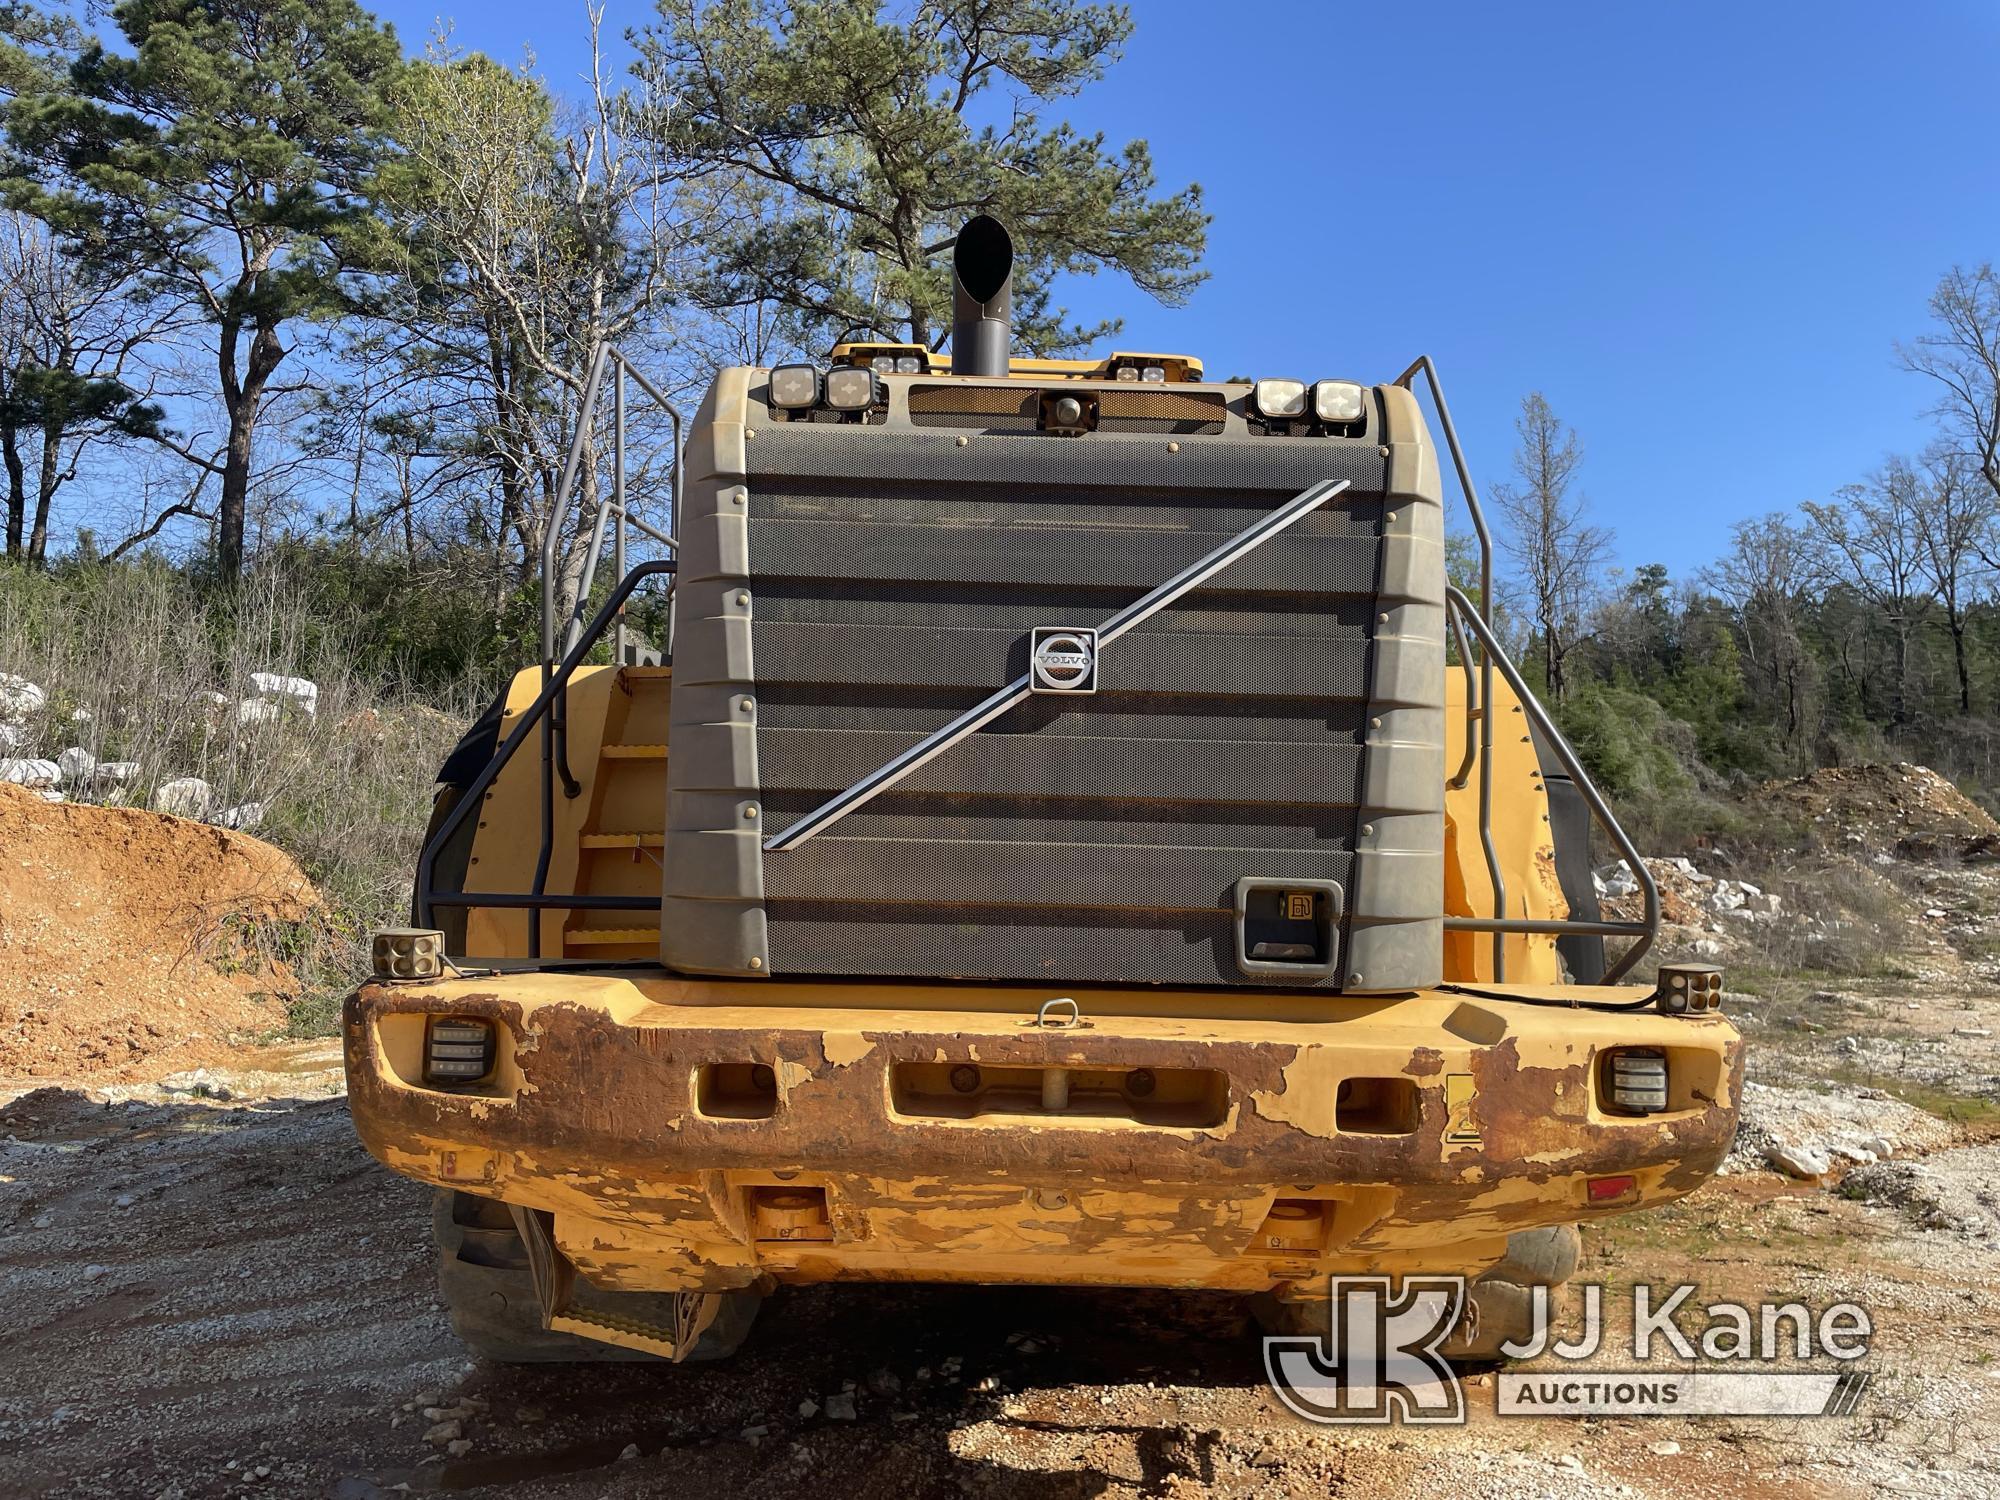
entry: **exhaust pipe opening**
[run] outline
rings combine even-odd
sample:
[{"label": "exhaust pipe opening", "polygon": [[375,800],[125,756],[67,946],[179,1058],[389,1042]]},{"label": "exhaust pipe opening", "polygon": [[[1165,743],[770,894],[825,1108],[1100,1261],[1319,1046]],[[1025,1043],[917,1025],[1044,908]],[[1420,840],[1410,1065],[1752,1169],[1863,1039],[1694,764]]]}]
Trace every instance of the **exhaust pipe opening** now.
[{"label": "exhaust pipe opening", "polygon": [[979,214],[960,230],[953,250],[954,300],[951,352],[952,372],[957,375],[1002,376],[1008,375],[1011,337],[1011,286],[1014,249],[1011,235],[1004,224],[989,215]]}]

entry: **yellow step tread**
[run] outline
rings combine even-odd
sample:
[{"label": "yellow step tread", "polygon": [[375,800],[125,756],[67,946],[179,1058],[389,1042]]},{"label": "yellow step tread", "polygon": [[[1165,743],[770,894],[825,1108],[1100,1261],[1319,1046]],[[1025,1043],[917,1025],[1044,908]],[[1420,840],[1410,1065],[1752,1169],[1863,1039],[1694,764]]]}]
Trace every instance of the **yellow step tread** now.
[{"label": "yellow step tread", "polygon": [[570,946],[646,944],[657,943],[661,931],[657,926],[622,928],[583,928],[567,930],[562,934],[565,944]]},{"label": "yellow step tread", "polygon": [[601,746],[600,755],[603,759],[618,760],[643,760],[656,759],[663,760],[667,758],[668,748],[666,744],[618,744],[608,743]]},{"label": "yellow step tread", "polygon": [[581,847],[585,849],[626,849],[638,847],[663,848],[664,833],[660,831],[641,831],[637,832],[619,832],[589,833],[581,835],[579,841]]},{"label": "yellow step tread", "polygon": [[671,679],[673,668],[669,665],[628,665],[618,668],[622,675],[631,680],[648,681],[662,681]]}]

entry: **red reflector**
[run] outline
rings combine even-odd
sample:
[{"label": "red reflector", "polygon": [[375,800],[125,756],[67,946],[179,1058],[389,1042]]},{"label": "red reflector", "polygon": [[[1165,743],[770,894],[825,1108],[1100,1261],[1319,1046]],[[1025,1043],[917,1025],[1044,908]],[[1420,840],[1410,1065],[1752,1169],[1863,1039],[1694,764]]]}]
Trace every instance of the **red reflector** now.
[{"label": "red reflector", "polygon": [[1637,1184],[1636,1177],[1628,1175],[1587,1179],[1587,1197],[1590,1202],[1607,1202],[1630,1196],[1636,1192]]}]

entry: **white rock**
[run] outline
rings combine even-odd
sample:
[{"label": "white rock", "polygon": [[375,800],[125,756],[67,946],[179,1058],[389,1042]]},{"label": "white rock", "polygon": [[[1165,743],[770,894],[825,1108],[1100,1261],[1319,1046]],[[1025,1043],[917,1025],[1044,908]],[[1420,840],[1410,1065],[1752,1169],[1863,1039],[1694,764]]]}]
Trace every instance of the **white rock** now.
[{"label": "white rock", "polygon": [[1831,1168],[1831,1162],[1826,1152],[1816,1146],[1776,1141],[1767,1149],[1766,1156],[1771,1165],[1790,1176],[1803,1180],[1815,1180],[1824,1176]]},{"label": "white rock", "polygon": [[1655,1442],[1649,1445],[1649,1451],[1655,1455],[1664,1456],[1673,1456],[1681,1453],[1681,1445],[1676,1441],[1669,1439]]},{"label": "white rock", "polygon": [[32,788],[51,787],[61,780],[60,767],[53,761],[38,759],[0,759],[0,782],[16,784]]},{"label": "white rock", "polygon": [[96,769],[96,757],[88,750],[78,746],[72,746],[62,751],[56,759],[64,781],[72,783],[88,779]]},{"label": "white rock", "polygon": [[64,793],[60,790],[55,788],[38,788],[35,794],[46,802],[55,803],[60,803],[66,800]]},{"label": "white rock", "polygon": [[1710,957],[1720,955],[1722,951],[1722,944],[1712,938],[1702,938],[1696,940],[1692,946],[1695,953],[1699,956]]},{"label": "white rock", "polygon": [[242,830],[254,829],[262,823],[266,814],[266,806],[263,802],[253,801],[225,809],[214,816],[212,820],[227,828]]},{"label": "white rock", "polygon": [[46,704],[46,694],[40,686],[25,678],[12,674],[0,673],[0,718],[19,720],[40,712]]},{"label": "white rock", "polygon": [[214,791],[210,784],[200,778],[186,777],[165,782],[154,791],[151,801],[152,809],[157,812],[199,820],[205,818],[214,802]]},{"label": "white rock", "polygon": [[29,743],[29,736],[26,730],[14,724],[0,721],[0,752],[11,754],[27,747]]},{"label": "white rock", "polygon": [[281,704],[270,699],[243,699],[235,705],[235,714],[238,725],[250,725],[274,722],[282,718],[283,710]]},{"label": "white rock", "polygon": [[297,703],[308,715],[316,715],[319,690],[317,684],[307,679],[268,672],[251,672],[249,679],[251,685],[259,693],[267,697],[287,699]]},{"label": "white rock", "polygon": [[108,782],[118,784],[129,784],[138,777],[140,770],[140,763],[133,761],[100,762],[94,766],[94,779],[100,782]]},{"label": "white rock", "polygon": [[68,717],[72,724],[82,726],[94,722],[95,716],[90,709],[79,706],[72,709]]}]

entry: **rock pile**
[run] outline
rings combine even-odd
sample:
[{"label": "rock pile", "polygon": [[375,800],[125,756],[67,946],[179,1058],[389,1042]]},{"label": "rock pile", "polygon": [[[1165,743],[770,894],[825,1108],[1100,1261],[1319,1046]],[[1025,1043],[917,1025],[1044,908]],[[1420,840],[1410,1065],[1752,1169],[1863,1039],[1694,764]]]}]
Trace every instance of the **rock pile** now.
[{"label": "rock pile", "polygon": [[1797,778],[1764,783],[1744,800],[1762,809],[1802,818],[1826,847],[1867,855],[1888,851],[1906,859],[1932,859],[1948,853],[1965,858],[2000,858],[2000,824],[1939,773],[1918,764],[1895,763],[1821,769]]},{"label": "rock pile", "polygon": [[[1782,909],[1781,898],[1751,883],[1712,876],[1698,869],[1685,857],[1646,859],[1645,863],[1661,894],[1665,918],[1679,925],[1693,925],[1702,912],[1743,921],[1775,921]],[[1639,892],[1639,881],[1625,861],[1620,860],[1598,868],[1593,877],[1599,899],[1635,897]],[[1664,909],[1670,905],[1681,907],[1681,916]]]},{"label": "rock pile", "polygon": [[1801,1180],[1818,1180],[1838,1170],[1942,1148],[1951,1138],[1950,1128],[1934,1117],[1878,1089],[1864,1088],[1823,1094],[1748,1082],[1744,1083],[1737,1136],[1721,1170],[1729,1175],[1771,1169]]},{"label": "rock pile", "polygon": [[[68,800],[122,803],[128,799],[125,790],[141,780],[142,768],[135,760],[102,761],[83,745],[69,745],[51,759],[35,754],[38,722],[47,718],[48,694],[40,685],[16,674],[0,673],[0,783],[21,786],[52,802]],[[238,700],[214,691],[203,695],[211,715],[247,728],[279,722],[290,712],[317,717],[319,687],[308,679],[259,670],[248,675],[252,695]],[[146,801],[155,811],[239,829],[257,828],[265,816],[265,806],[256,800],[226,807],[211,785],[199,777],[185,776],[160,781]],[[94,722],[88,709],[76,708],[67,721],[77,730]]]}]

